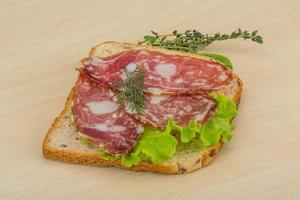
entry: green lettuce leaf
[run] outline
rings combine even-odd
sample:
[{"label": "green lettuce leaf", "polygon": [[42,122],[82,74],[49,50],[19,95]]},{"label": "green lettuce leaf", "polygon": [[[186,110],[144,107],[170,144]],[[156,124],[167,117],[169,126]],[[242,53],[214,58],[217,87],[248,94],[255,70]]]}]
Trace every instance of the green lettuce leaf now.
[{"label": "green lettuce leaf", "polygon": [[176,131],[180,133],[180,138],[182,143],[187,143],[192,139],[195,137],[196,133],[196,126],[200,126],[194,121],[192,121],[190,122],[188,127],[183,127],[179,125],[177,125],[174,121],[173,117],[171,117],[168,122],[168,124],[167,124],[164,132],[171,133],[172,131]]},{"label": "green lettuce leaf", "polygon": [[145,128],[145,130],[142,137],[139,141],[135,149],[131,153],[126,155],[122,157],[122,164],[129,167],[129,166],[138,164],[142,159],[143,155],[147,157],[155,164],[159,164],[164,162],[168,160],[172,157],[176,150],[177,141],[175,137],[169,133],[171,132],[169,131],[160,131],[150,128]]},{"label": "green lettuce leaf", "polygon": [[94,145],[89,141],[91,140],[89,140],[83,136],[81,135],[80,134],[79,139],[81,142],[82,143],[88,147],[93,147]]},{"label": "green lettuce leaf", "polygon": [[237,108],[235,103],[227,97],[223,95],[215,94],[210,94],[210,96],[214,98],[217,102],[217,110],[214,116],[214,118],[221,118],[226,120],[229,121],[235,116],[237,115]]},{"label": "green lettuce leaf", "polygon": [[113,155],[109,153],[106,151],[105,150],[105,149],[100,147],[99,149],[98,147],[98,152],[103,156],[101,157],[105,160],[109,160],[113,161],[117,160],[121,158],[121,155]]},{"label": "green lettuce leaf", "polygon": [[199,133],[200,134],[200,138],[203,143],[204,146],[208,147],[212,146],[216,144],[222,139],[223,142],[228,142],[231,138],[232,137],[231,132],[233,129],[233,128],[229,121],[226,120],[221,118],[216,117],[216,118],[211,119],[210,121],[203,126]]},{"label": "green lettuce leaf", "polygon": [[212,94],[209,96],[211,96],[216,100],[218,104],[216,112],[213,118],[210,120],[205,124],[204,124],[199,132],[201,141],[202,141],[204,145],[208,147],[214,145],[218,143],[221,138],[223,142],[228,142],[232,137],[231,132],[234,128],[234,126],[230,123],[231,119],[237,115],[237,111],[236,104],[231,100],[227,97],[223,95]]},{"label": "green lettuce leaf", "polygon": [[214,59],[215,60],[216,60],[222,63],[228,68],[232,70],[233,68],[233,66],[231,62],[228,58],[224,56],[219,54],[207,53],[200,53],[200,54]]}]

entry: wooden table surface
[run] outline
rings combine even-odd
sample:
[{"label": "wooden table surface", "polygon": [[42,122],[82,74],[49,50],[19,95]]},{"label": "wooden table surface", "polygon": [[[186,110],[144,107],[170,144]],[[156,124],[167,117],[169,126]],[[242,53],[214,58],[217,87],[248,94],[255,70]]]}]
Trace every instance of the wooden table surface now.
[{"label": "wooden table surface", "polygon": [[[296,199],[300,199],[300,79],[300,1],[268,0],[241,1],[225,0],[203,1],[196,0],[175,1],[161,0],[142,1],[82,0],[48,1],[32,0],[28,1],[16,0],[0,0],[0,7],[0,131],[0,199],[124,199]],[[77,73],[74,69],[80,60],[93,45],[106,40],[135,41],[152,30],[168,33],[173,30],[198,29],[205,33],[229,32],[239,27],[251,30],[257,29],[264,38],[264,45],[259,45],[241,40],[220,42],[208,47],[205,51],[221,53],[231,58],[235,70],[244,81],[244,90],[239,115],[234,122],[237,127],[232,141],[226,145],[212,165],[196,172],[184,175],[163,175],[148,173],[139,173],[112,168],[102,168],[68,164],[44,159],[41,150],[42,142],[46,132],[53,120],[63,108],[65,98],[75,81]]]}]

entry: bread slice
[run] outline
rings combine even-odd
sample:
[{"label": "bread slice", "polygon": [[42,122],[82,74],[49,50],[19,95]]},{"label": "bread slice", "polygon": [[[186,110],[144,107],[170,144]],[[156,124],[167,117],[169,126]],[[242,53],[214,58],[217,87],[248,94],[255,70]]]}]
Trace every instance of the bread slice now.
[{"label": "bread slice", "polygon": [[[198,147],[190,146],[178,149],[172,159],[162,164],[158,165],[146,162],[142,162],[138,165],[130,167],[123,166],[119,160],[112,161],[104,160],[95,147],[90,147],[84,144],[79,140],[79,136],[76,131],[72,123],[72,116],[71,109],[73,102],[74,89],[72,89],[66,101],[64,109],[59,116],[55,119],[44,140],[43,145],[43,153],[46,158],[71,163],[100,166],[113,166],[138,171],[146,171],[170,174],[190,172],[208,165],[212,162],[220,150],[223,144],[224,143],[220,142],[214,146],[204,149]],[[140,49],[146,49],[164,52],[164,53],[171,54],[185,55],[193,57],[200,57],[204,59],[210,59],[208,58],[188,53],[176,52],[158,48],[140,46],[135,44],[112,42],[105,42],[93,47],[88,56],[109,56],[125,50]],[[242,82],[234,73],[234,77],[230,84],[225,88],[217,92],[225,95],[234,100],[238,105],[240,100],[242,88]]]}]

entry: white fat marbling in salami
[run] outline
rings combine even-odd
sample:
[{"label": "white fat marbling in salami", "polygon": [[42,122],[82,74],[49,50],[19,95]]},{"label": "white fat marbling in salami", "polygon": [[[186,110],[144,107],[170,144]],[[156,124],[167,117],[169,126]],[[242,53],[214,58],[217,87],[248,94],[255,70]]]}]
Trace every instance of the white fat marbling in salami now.
[{"label": "white fat marbling in salami", "polygon": [[155,96],[148,96],[145,102],[146,108],[144,113],[138,115],[135,113],[128,111],[127,112],[144,123],[160,129],[164,129],[167,124],[170,117],[173,117],[174,121],[178,124],[182,126],[188,126],[189,121],[193,120],[201,124],[206,123],[215,112],[216,108],[216,101],[212,98],[206,95],[184,95],[176,96],[160,95]]},{"label": "white fat marbling in salami", "polygon": [[125,70],[132,71],[138,66],[142,68],[145,72],[145,85],[150,94],[194,94],[205,91],[212,91],[220,89],[226,86],[232,79],[232,73],[220,63],[207,59],[203,59],[179,55],[170,55],[155,51],[141,50],[136,50],[134,51],[125,51],[113,56],[103,58],[94,56],[84,59],[82,62],[84,66],[81,70],[96,81],[108,84],[110,86],[117,81],[123,81],[126,79]]},{"label": "white fat marbling in salami", "polygon": [[93,143],[103,148],[110,153],[115,154],[121,154],[129,152],[135,145],[139,137],[143,131],[142,124],[135,119],[131,117],[112,100],[110,89],[97,83],[89,81],[87,78],[81,75],[78,80],[75,87],[74,105],[72,110],[76,129]]}]

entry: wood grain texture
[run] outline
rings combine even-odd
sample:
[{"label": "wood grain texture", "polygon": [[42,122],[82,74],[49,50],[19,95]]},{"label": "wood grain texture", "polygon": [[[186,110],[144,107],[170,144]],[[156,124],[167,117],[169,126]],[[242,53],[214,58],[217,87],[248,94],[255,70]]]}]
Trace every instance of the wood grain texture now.
[{"label": "wood grain texture", "polygon": [[[0,134],[0,199],[162,199],[299,199],[300,193],[300,79],[300,3],[296,0],[237,1],[227,0],[204,1],[194,0],[177,1],[157,0],[148,1],[136,0],[129,1],[91,0],[40,1],[2,0],[0,4]],[[75,68],[81,58],[86,55],[90,47],[102,41],[108,40],[135,41],[150,30],[169,32],[173,30],[198,29],[204,32],[231,31],[238,27],[251,30],[258,29],[263,36],[265,43],[261,46],[240,40],[217,43],[209,47],[205,51],[221,53],[231,58],[236,71],[244,81],[244,89],[239,115],[234,121],[237,126],[233,140],[226,145],[212,165],[197,172],[185,175],[172,176],[134,172],[112,168],[102,168],[65,164],[44,159],[41,152],[41,145],[47,129],[63,107],[64,101],[76,78]]]}]

